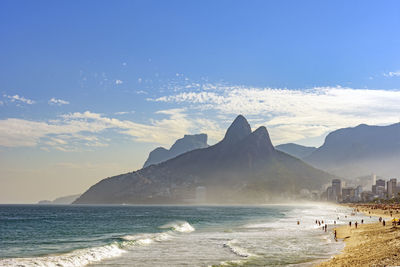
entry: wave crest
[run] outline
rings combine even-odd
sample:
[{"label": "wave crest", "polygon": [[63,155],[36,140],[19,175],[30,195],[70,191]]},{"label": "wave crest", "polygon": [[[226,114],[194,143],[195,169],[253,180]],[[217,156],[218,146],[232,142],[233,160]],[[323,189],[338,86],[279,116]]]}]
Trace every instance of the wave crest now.
[{"label": "wave crest", "polygon": [[83,266],[91,263],[98,262],[104,259],[120,256],[127,251],[122,249],[118,243],[114,243],[100,247],[96,247],[76,250],[65,254],[59,255],[38,257],[26,258],[18,258],[4,259],[0,260],[0,266],[29,266],[52,267],[57,267],[61,266],[66,267]]},{"label": "wave crest", "polygon": [[185,221],[179,221],[177,222],[172,222],[159,227],[159,228],[164,229],[171,229],[174,231],[184,233],[189,233],[195,231],[195,228],[187,222]]},{"label": "wave crest", "polygon": [[4,267],[15,266],[26,267],[30,266],[49,267],[71,267],[82,266],[101,261],[103,260],[120,256],[127,251],[126,250],[135,246],[148,245],[154,242],[161,242],[172,238],[174,232],[187,233],[195,231],[194,227],[187,222],[184,221],[180,222],[173,222],[162,226],[159,228],[172,229],[169,231],[151,234],[126,235],[121,237],[122,241],[118,242],[114,242],[110,244],[102,246],[75,250],[74,251],[59,255],[52,255],[39,257],[23,258],[18,258],[0,259],[0,266],[6,266]]},{"label": "wave crest", "polygon": [[232,252],[238,256],[243,257],[249,257],[254,255],[250,253],[246,250],[236,245],[239,242],[235,239],[233,239],[224,244],[224,248],[225,247],[229,248]]}]

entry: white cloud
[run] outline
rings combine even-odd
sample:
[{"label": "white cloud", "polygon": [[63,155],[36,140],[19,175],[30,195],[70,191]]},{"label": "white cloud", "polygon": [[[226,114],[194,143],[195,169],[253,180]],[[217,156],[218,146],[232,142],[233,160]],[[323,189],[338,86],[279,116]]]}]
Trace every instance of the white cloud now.
[{"label": "white cloud", "polygon": [[400,77],[400,70],[397,71],[385,73],[383,75],[386,77]]},{"label": "white cloud", "polygon": [[51,105],[57,105],[62,106],[60,105],[65,105],[69,104],[69,102],[65,100],[53,98],[52,98],[47,102]]},{"label": "white cloud", "polygon": [[12,96],[4,94],[3,97],[10,99],[11,102],[18,102],[27,104],[31,104],[30,105],[35,103],[36,102],[30,99],[28,99],[18,95],[18,94]]},{"label": "white cloud", "polygon": [[131,137],[138,142],[148,142],[169,145],[175,140],[197,128],[197,125],[190,121],[182,109],[156,111],[156,115],[166,117],[158,120],[153,119],[147,124],[107,117],[100,114],[88,111],[81,113],[78,112],[62,115],[59,119],[47,121],[33,121],[15,118],[11,118],[0,120],[0,146],[9,147],[20,147],[49,146],[55,149],[66,151],[70,151],[82,146],[93,147],[106,146],[110,140],[101,136],[106,130]]},{"label": "white cloud", "polygon": [[115,79],[115,84],[118,85],[123,83],[123,81],[118,79],[116,81]]},{"label": "white cloud", "polygon": [[122,111],[120,112],[115,112],[114,115],[119,115],[132,114],[136,112],[134,111]]},{"label": "white cloud", "polygon": [[298,90],[262,88],[239,86],[217,86],[215,90],[200,90],[186,91],[153,99],[153,101],[173,103],[188,106],[191,110],[211,111],[215,114],[215,118],[220,115],[228,115],[232,117],[238,114],[243,114],[249,119],[262,117],[263,121],[253,126],[266,125],[269,130],[274,143],[292,142],[309,138],[318,137],[338,128],[353,126],[363,123],[378,125],[387,124],[398,122],[400,111],[400,91],[356,89],[337,87],[318,87],[305,90]]}]

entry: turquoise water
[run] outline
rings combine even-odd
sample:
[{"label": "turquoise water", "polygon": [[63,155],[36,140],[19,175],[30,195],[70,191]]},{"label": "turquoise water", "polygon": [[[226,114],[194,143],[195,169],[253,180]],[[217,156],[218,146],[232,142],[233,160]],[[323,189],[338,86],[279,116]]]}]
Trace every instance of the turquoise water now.
[{"label": "turquoise water", "polygon": [[[350,216],[349,210],[335,206],[313,204],[305,205],[233,206],[80,206],[0,205],[0,266],[135,266],[198,266],[229,265],[268,266],[306,264],[316,260],[328,258],[343,247],[342,242],[334,242],[330,232],[324,233],[315,223],[315,219],[324,220],[331,226],[335,220],[339,223],[346,223],[350,220],[361,220],[361,216]],[[363,220],[375,220],[368,217]]]}]

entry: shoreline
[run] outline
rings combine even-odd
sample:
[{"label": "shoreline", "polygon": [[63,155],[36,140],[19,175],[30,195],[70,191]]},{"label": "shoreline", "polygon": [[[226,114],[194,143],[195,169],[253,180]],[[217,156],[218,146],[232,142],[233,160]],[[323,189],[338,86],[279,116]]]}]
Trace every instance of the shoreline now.
[{"label": "shoreline", "polygon": [[[400,265],[400,225],[392,226],[392,218],[400,218],[400,205],[395,206],[368,204],[358,204],[344,205],[358,210],[368,216],[382,217],[386,222],[385,227],[377,219],[377,223],[372,223],[358,224],[357,230],[353,224],[351,227],[348,225],[344,225],[334,228],[337,232],[337,238],[345,242],[345,247],[340,253],[325,261],[314,264],[318,267],[335,266],[391,266]],[[392,210],[392,217],[389,215]]]}]

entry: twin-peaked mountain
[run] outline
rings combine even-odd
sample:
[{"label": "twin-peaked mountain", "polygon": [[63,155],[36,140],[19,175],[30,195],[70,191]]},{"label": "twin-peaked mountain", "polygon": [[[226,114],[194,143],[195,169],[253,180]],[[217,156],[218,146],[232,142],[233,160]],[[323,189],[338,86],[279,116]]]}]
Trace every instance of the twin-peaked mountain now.
[{"label": "twin-peaked mountain", "polygon": [[197,134],[195,135],[186,135],[182,138],[177,140],[171,147],[170,149],[166,149],[163,147],[159,147],[150,152],[148,158],[145,162],[143,168],[151,165],[160,163],[175,157],[186,152],[191,151],[197,149],[204,148],[208,147],[207,140],[207,134]]},{"label": "twin-peaked mountain", "polygon": [[223,140],[212,146],[187,152],[164,162],[146,167],[140,170],[104,179],[87,190],[75,203],[126,203],[145,204],[188,203],[198,201],[210,203],[264,203],[274,199],[296,196],[302,189],[318,190],[332,179],[331,175],[310,166],[298,159],[275,149],[272,144],[266,127],[260,127],[252,132],[250,126],[245,118],[240,115],[234,121],[227,131]]}]

